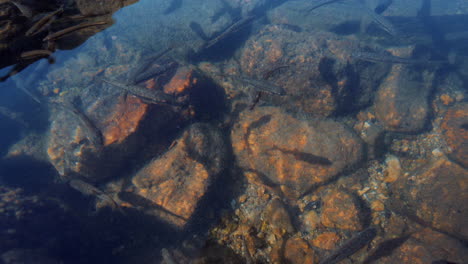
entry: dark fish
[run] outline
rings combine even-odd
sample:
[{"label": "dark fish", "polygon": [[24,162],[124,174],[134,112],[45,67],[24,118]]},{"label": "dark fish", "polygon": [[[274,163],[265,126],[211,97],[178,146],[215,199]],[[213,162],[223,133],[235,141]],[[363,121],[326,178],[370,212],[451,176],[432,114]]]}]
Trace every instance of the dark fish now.
[{"label": "dark fish", "polygon": [[317,164],[321,165],[328,166],[332,165],[332,162],[327,158],[311,154],[312,153],[303,152],[296,150],[289,150],[278,147],[271,148],[274,149],[281,151],[282,153],[289,154],[293,155],[296,160],[298,160],[306,162],[310,164]]},{"label": "dark fish", "polygon": [[420,60],[404,58],[395,56],[388,54],[368,52],[364,52],[358,51],[360,52],[355,52],[351,54],[351,57],[358,60],[362,60],[372,62],[390,63],[397,64],[433,64],[446,63],[446,61],[426,60]]},{"label": "dark fish", "polygon": [[240,75],[242,76],[236,76],[232,78],[236,79],[251,86],[255,87],[255,90],[271,94],[280,95],[285,95],[286,91],[281,87],[264,80],[259,80],[244,76]]},{"label": "dark fish", "polygon": [[110,205],[113,209],[120,209],[120,207],[116,201],[114,199],[104,192],[96,187],[82,180],[78,179],[73,179],[68,182],[70,186],[84,195],[97,197],[99,199],[104,201]]},{"label": "dark fish", "polygon": [[399,32],[389,20],[383,16],[374,12],[373,10],[362,4],[361,7],[361,11],[362,9],[365,13],[365,14],[369,16],[375,24],[392,36],[396,36],[399,35]]},{"label": "dark fish", "polygon": [[289,65],[279,65],[270,70],[266,71],[263,75],[263,79],[266,80],[280,72],[284,69],[289,68]]},{"label": "dark fish", "polygon": [[48,57],[52,55],[52,52],[48,50],[30,50],[32,51],[27,51],[20,54],[20,59],[23,60],[36,60],[40,58],[43,58]]},{"label": "dark fish", "polygon": [[205,44],[202,48],[207,49],[215,45],[221,41],[232,35],[233,33],[237,32],[244,27],[250,23],[254,20],[255,16],[247,16],[239,20],[234,23],[221,33],[207,42]]},{"label": "dark fish", "polygon": [[127,202],[136,207],[140,207],[141,209],[150,211],[153,210],[161,211],[172,216],[183,220],[187,220],[187,219],[172,212],[159,205],[148,199],[142,196],[132,192],[125,191],[123,192],[119,192],[118,195],[119,199],[123,201]]},{"label": "dark fish", "polygon": [[64,29],[53,33],[47,36],[43,39],[43,41],[47,41],[54,40],[61,38],[69,34],[78,30],[94,26],[104,25],[108,24],[108,22],[102,21],[100,22],[86,22],[73,26]]},{"label": "dark fish", "polygon": [[103,146],[103,137],[101,132],[87,116],[71,102],[65,100],[57,101],[51,101],[52,105],[60,107],[60,108],[73,114],[79,121],[86,135],[86,137],[95,147],[99,148]]},{"label": "dark fish", "polygon": [[143,81],[154,75],[157,75],[162,73],[166,71],[174,64],[168,65],[161,65],[157,71],[153,71],[149,72],[148,70],[151,66],[153,64],[163,57],[164,56],[173,50],[173,46],[169,46],[169,47],[156,54],[150,56],[144,59],[144,61],[134,70],[133,77],[133,83],[135,84],[139,82]]},{"label": "dark fish", "polygon": [[363,231],[359,232],[347,241],[340,247],[319,263],[322,264],[332,264],[337,263],[342,260],[352,255],[359,250],[371,242],[377,234],[377,230],[373,227],[369,227]]},{"label": "dark fish", "polygon": [[312,1],[314,2],[312,6],[307,9],[306,8],[306,12],[310,12],[316,9],[325,5],[331,4],[337,2],[342,1],[344,0],[320,0],[316,1]]},{"label": "dark fish", "polygon": [[46,15],[35,23],[25,34],[27,36],[32,36],[40,32],[41,32],[49,25],[54,21],[56,16],[60,14],[65,10],[62,7]]},{"label": "dark fish", "polygon": [[101,78],[101,80],[112,85],[117,87],[139,98],[148,103],[153,104],[163,104],[176,105],[180,105],[180,103],[176,102],[175,97],[158,90],[153,90],[143,87],[135,85],[128,85],[120,83],[116,81]]}]

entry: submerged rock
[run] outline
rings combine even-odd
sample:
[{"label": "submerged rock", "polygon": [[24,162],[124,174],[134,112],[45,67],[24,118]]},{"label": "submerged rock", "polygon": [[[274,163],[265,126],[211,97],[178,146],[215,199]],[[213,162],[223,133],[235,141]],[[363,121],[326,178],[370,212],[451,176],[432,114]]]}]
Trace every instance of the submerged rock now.
[{"label": "submerged rock", "polygon": [[448,154],[450,158],[459,163],[466,168],[468,168],[468,104],[464,103],[456,106],[452,108],[447,111],[444,117],[441,125],[443,136],[447,144],[450,149]]},{"label": "submerged rock", "polygon": [[284,249],[284,258],[288,263],[292,263],[311,264],[316,263],[317,259],[316,255],[314,251],[307,242],[300,238],[291,238],[286,241]]},{"label": "submerged rock", "polygon": [[[463,263],[468,257],[468,250],[462,243],[442,233],[437,232],[427,227],[417,231],[406,239],[400,239],[404,242],[388,254],[374,257],[378,259],[375,263],[444,263]],[[374,263],[373,261],[368,263]]]},{"label": "submerged rock", "polygon": [[394,195],[390,202],[390,208],[407,217],[425,225],[445,232],[455,237],[468,240],[468,229],[466,223],[466,219],[468,219],[468,206],[466,202],[468,199],[468,186],[466,182],[467,171],[460,166],[443,157],[433,161],[429,166],[417,170],[412,173],[410,177],[400,178],[391,186]]},{"label": "submerged rock", "polygon": [[243,72],[257,79],[266,79],[270,82],[283,88],[286,92],[286,97],[271,96],[270,100],[288,110],[299,112],[304,112],[322,116],[328,116],[334,113],[357,108],[367,105],[372,101],[374,89],[388,71],[388,65],[382,64],[373,65],[364,63],[351,64],[350,54],[361,48],[358,42],[351,38],[340,38],[336,35],[326,32],[314,32],[310,34],[304,34],[280,25],[271,25],[266,27],[248,40],[241,56],[240,64]]},{"label": "submerged rock", "polygon": [[325,227],[342,229],[349,230],[361,230],[363,226],[360,217],[361,212],[359,207],[356,202],[353,196],[343,191],[335,190],[331,190],[327,193],[326,193],[323,199],[324,203],[321,218],[321,222]]},{"label": "submerged rock", "polygon": [[399,65],[394,65],[391,72],[386,78],[380,86],[375,101],[375,110],[377,118],[382,122],[386,130],[400,132],[417,132],[425,128],[428,120],[429,110],[430,112],[428,98],[431,91],[430,86],[423,81],[411,81],[410,72],[405,66]]},{"label": "submerged rock", "polygon": [[270,107],[260,107],[253,111],[249,111],[241,113],[239,122],[234,127],[231,134],[234,152],[241,167],[257,175],[266,186],[272,187],[279,186],[290,191],[293,197],[298,197],[308,191],[312,187],[326,182],[357,163],[362,159],[363,147],[361,140],[343,125],[331,120],[301,120],[297,119],[278,108]]},{"label": "submerged rock", "polygon": [[159,217],[168,222],[176,226],[181,228],[187,223],[197,207],[198,202],[202,199],[209,187],[215,178],[223,169],[226,165],[226,154],[227,149],[223,137],[218,129],[208,124],[199,123],[193,125],[184,133],[180,139],[176,141],[176,145],[162,156],[150,162],[133,177],[132,181],[135,186],[134,194],[146,199],[154,208],[147,212]]}]

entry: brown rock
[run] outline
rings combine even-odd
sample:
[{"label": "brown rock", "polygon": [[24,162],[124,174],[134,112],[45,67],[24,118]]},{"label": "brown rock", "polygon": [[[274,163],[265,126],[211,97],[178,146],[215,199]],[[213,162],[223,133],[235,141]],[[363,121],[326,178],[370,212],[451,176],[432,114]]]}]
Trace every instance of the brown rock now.
[{"label": "brown rock", "polygon": [[[265,26],[267,27],[247,41],[241,57],[241,68],[244,73],[258,79],[265,79],[285,89],[287,96],[271,96],[271,100],[288,110],[309,113],[322,116],[328,116],[336,111],[362,106],[371,103],[374,88],[387,72],[389,66],[381,65],[358,64],[352,65],[348,63],[351,53],[355,50],[360,48],[358,42],[349,38],[340,38],[332,33],[320,31],[304,34],[280,25]],[[358,75],[366,76],[357,82]]]},{"label": "brown rock", "polygon": [[[90,140],[89,128],[77,116],[70,107],[58,107],[53,113],[47,152],[52,163],[62,176],[77,174],[91,181],[98,181],[111,177],[124,168],[129,157],[135,160],[140,158],[147,159],[159,154],[166,149],[173,138],[173,132],[183,125],[186,120],[192,117],[191,113],[185,108],[179,108],[166,105],[149,105],[133,95],[123,96],[115,95],[116,88],[104,85],[88,92],[73,95],[76,91],[72,90],[65,97],[75,98],[80,96],[82,103],[77,107],[96,129],[96,134],[102,138],[102,145],[95,140]],[[164,89],[168,93],[177,96],[177,100],[182,101],[188,100],[188,95],[197,84],[200,77],[191,69],[187,67],[174,68],[174,74],[168,77],[167,82],[161,87],[155,87],[154,79],[148,80],[145,84],[148,89]],[[106,75],[128,71],[128,67],[116,67],[106,69]],[[76,58],[77,61],[84,60],[87,65],[92,58]],[[95,100],[94,93],[99,93],[100,100]],[[66,80],[57,79],[61,82]]]},{"label": "brown rock", "polygon": [[332,228],[336,228],[350,230],[362,230],[362,224],[359,217],[360,212],[351,195],[343,191],[335,190],[330,190],[323,198],[323,206],[321,219],[324,226]]},{"label": "brown rock", "polygon": [[465,220],[468,219],[468,192],[467,171],[460,166],[444,158],[440,158],[432,163],[428,166],[415,171],[410,178],[401,178],[392,185],[392,190],[394,194],[389,204],[391,209],[408,216],[411,220],[417,218],[422,222],[437,229],[442,230],[453,236],[468,240],[468,227]]},{"label": "brown rock", "polygon": [[133,177],[132,181],[136,187],[135,194],[147,200],[155,206],[163,210],[149,210],[148,212],[157,216],[179,227],[183,227],[187,222],[195,210],[198,202],[206,192],[215,175],[221,172],[225,165],[226,159],[226,147],[220,131],[210,125],[198,123],[193,125],[184,133],[182,137],[174,147],[162,156],[152,161],[141,170]]},{"label": "brown rock", "polygon": [[310,246],[303,239],[299,238],[291,238],[287,240],[284,251],[284,256],[285,260],[289,263],[298,263],[311,264],[316,263],[317,260],[315,254],[314,250],[310,248]]},{"label": "brown rock", "polygon": [[265,209],[264,217],[263,217],[268,224],[271,229],[273,234],[277,235],[277,237],[281,237],[287,233],[291,234],[294,232],[294,228],[292,224],[291,219],[287,210],[284,203],[278,199],[274,199],[269,203]]},{"label": "brown rock", "polygon": [[412,81],[409,72],[405,66],[399,65],[394,65],[390,73],[380,86],[375,102],[376,112],[377,118],[383,123],[386,130],[402,132],[416,132],[422,130],[426,124],[429,111],[428,97],[430,92],[429,86],[422,82]]},{"label": "brown rock", "polygon": [[286,189],[290,190],[289,194],[293,196],[299,196],[315,185],[325,182],[360,161],[362,157],[362,144],[359,138],[355,135],[342,124],[329,120],[313,120],[309,121],[299,120],[285,113],[278,108],[268,107],[259,107],[255,110],[241,113],[239,122],[234,126],[232,133],[233,148],[240,166],[255,173],[268,186],[280,185]]},{"label": "brown rock", "polygon": [[340,236],[333,232],[326,232],[319,235],[312,241],[312,245],[318,248],[320,248],[326,250],[331,250],[336,248],[337,244],[340,240]]},{"label": "brown rock", "polygon": [[320,216],[314,211],[310,211],[304,214],[303,221],[304,225],[309,231],[310,232],[316,230],[320,223]]},{"label": "brown rock", "polygon": [[448,110],[443,119],[441,126],[444,138],[448,145],[450,149],[448,154],[450,158],[459,163],[466,168],[468,168],[468,130],[467,126],[468,122],[468,104],[464,103],[456,106]]},{"label": "brown rock", "polygon": [[380,258],[376,263],[388,263],[392,264],[395,263],[433,263],[437,261],[444,260],[451,263],[464,263],[468,257],[468,251],[465,246],[457,240],[449,237],[441,233],[432,230],[428,228],[425,228],[413,234],[400,246],[391,253],[391,255]]}]

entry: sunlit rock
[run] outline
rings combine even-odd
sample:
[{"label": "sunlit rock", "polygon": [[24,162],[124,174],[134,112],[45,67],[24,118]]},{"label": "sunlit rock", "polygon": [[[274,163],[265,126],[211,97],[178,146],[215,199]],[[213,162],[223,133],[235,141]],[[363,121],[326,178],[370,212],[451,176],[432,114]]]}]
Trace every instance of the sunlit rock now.
[{"label": "sunlit rock", "polygon": [[153,203],[155,207],[159,207],[161,210],[153,209],[151,213],[174,225],[182,228],[190,219],[195,210],[198,203],[207,191],[210,185],[226,164],[226,147],[221,133],[216,128],[206,124],[198,123],[189,128],[176,143],[176,145],[162,156],[155,159],[148,164],[133,177],[132,181],[136,188],[135,194],[144,198]]},{"label": "sunlit rock", "polygon": [[250,173],[255,174],[267,186],[280,186],[292,196],[297,197],[307,191],[313,186],[323,183],[359,162],[362,158],[363,150],[361,140],[343,125],[331,120],[299,120],[287,114],[278,108],[270,107],[259,107],[254,111],[248,111],[241,113],[239,121],[234,127],[232,133],[233,148],[240,166]]},{"label": "sunlit rock", "polygon": [[386,78],[380,86],[375,101],[375,110],[377,118],[382,122],[386,130],[401,132],[418,132],[425,128],[427,123],[430,109],[429,106],[428,97],[431,91],[430,85],[423,80],[412,80],[410,72],[404,65],[394,65],[391,72]]}]

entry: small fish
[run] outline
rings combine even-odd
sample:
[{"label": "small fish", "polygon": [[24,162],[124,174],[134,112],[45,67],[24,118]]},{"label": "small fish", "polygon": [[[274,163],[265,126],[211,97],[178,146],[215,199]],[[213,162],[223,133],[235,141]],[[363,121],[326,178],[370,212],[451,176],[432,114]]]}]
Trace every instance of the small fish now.
[{"label": "small fish", "polygon": [[365,13],[367,15],[371,18],[374,23],[387,33],[392,36],[396,36],[400,34],[399,32],[389,20],[383,16],[374,12],[373,10],[364,5],[361,5],[362,9]]},{"label": "small fish", "polygon": [[368,228],[358,233],[348,240],[345,243],[323,260],[319,264],[333,264],[337,263],[346,258],[352,255],[359,250],[371,242],[375,237],[378,231],[373,227],[368,227]]},{"label": "small fish", "polygon": [[[140,82],[141,80],[145,80],[150,77],[145,76],[149,73],[147,73],[147,69],[151,67],[152,64],[156,62],[161,58],[173,50],[174,46],[171,45],[165,49],[158,53],[147,58],[145,58],[143,62],[135,69],[133,75],[132,73],[133,78],[133,82],[134,84]],[[168,66],[169,65],[163,65],[159,71],[157,72],[163,72],[167,70]],[[152,74],[158,74],[153,72]]]},{"label": "small fish", "polygon": [[240,75],[242,76],[238,76],[232,77],[235,79],[245,83],[249,85],[252,85],[258,91],[259,91],[271,94],[280,95],[286,95],[286,91],[281,87],[264,80],[259,80],[244,76]]},{"label": "small fish", "polygon": [[139,98],[148,103],[155,104],[182,105],[176,101],[174,96],[172,96],[161,91],[148,89],[147,88],[135,85],[128,85],[117,82],[117,81],[101,78],[101,80],[107,83],[117,87]]},{"label": "small fish", "polygon": [[51,101],[52,105],[60,107],[60,108],[73,114],[79,121],[86,134],[87,139],[94,145],[92,146],[99,148],[103,146],[103,137],[101,132],[87,116],[71,102],[64,100],[58,100],[54,101]]},{"label": "small fish", "polygon": [[289,150],[278,147],[275,147],[271,149],[275,149],[281,152],[287,154],[293,155],[296,160],[298,160],[306,162],[310,164],[317,164],[321,165],[328,166],[332,165],[332,162],[327,158],[319,156],[309,153],[296,150]]},{"label": "small fish", "polygon": [[203,49],[207,49],[215,45],[229,36],[236,32],[237,32],[244,27],[249,24],[254,20],[255,16],[247,16],[243,18],[242,18],[234,23],[221,33],[215,37],[208,41],[207,41],[203,47]]},{"label": "small fish", "polygon": [[47,36],[43,39],[44,42],[61,38],[71,33],[79,30],[82,29],[94,26],[104,25],[108,24],[108,22],[102,21],[100,22],[86,22],[73,26],[64,29],[53,33]]},{"label": "small fish", "polygon": [[33,36],[42,31],[55,20],[56,16],[60,14],[64,11],[63,7],[60,7],[60,8],[54,11],[47,14],[35,23],[25,34],[27,36]]},{"label": "small fish", "polygon": [[71,187],[84,195],[89,196],[93,196],[108,203],[113,209],[120,209],[120,207],[116,201],[114,199],[104,192],[96,187],[82,180],[78,179],[73,179],[68,182]]},{"label": "small fish", "polygon": [[351,54],[351,57],[358,60],[362,60],[372,62],[388,63],[399,64],[431,64],[435,63],[437,64],[442,63],[446,63],[446,61],[440,60],[418,60],[399,57],[388,54],[369,52],[364,52],[358,51],[360,52],[355,52]]},{"label": "small fish", "polygon": [[29,51],[23,52],[20,54],[20,59],[23,60],[36,60],[40,58],[44,58],[49,57],[52,55],[52,52],[48,50],[33,50]]},{"label": "small fish", "polygon": [[331,4],[336,2],[343,1],[341,0],[319,0],[317,1],[312,1],[314,2],[312,6],[305,10],[307,13],[312,11],[316,9],[325,5]]}]

